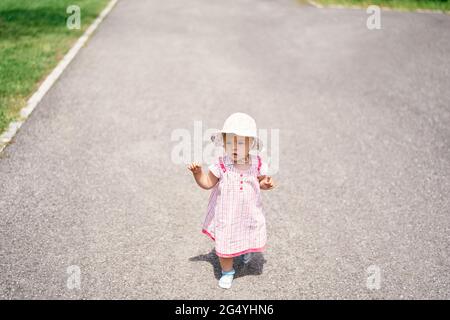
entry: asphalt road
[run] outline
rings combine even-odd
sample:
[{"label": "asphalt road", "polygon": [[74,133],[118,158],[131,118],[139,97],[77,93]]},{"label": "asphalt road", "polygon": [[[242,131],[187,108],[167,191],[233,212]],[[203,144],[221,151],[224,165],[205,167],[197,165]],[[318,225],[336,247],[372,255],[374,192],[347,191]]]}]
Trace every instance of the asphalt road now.
[{"label": "asphalt road", "polygon": [[[365,10],[323,9],[299,5],[294,1],[243,0],[144,1],[120,1],[0,156],[0,298],[57,298],[248,299],[311,299],[450,298],[450,36],[450,16],[382,11],[381,30],[367,30]],[[268,248],[245,268],[237,264],[237,276],[231,290],[220,289],[217,285],[220,270],[212,241],[200,232],[209,193],[197,187],[185,165],[171,162],[171,132],[176,129],[193,130],[195,120],[203,121],[204,128],[220,128],[225,118],[236,110],[252,114],[260,128],[280,129],[279,169],[274,178],[280,186],[263,194],[268,230]],[[69,289],[75,275],[66,273],[69,266],[80,267],[80,288]],[[379,290],[366,285],[373,275],[370,267],[380,271]]]}]

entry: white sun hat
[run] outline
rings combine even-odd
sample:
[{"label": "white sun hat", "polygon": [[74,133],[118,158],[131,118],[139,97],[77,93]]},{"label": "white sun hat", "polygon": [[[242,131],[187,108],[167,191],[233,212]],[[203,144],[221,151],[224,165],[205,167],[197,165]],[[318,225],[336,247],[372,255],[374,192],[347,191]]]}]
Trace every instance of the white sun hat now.
[{"label": "white sun hat", "polygon": [[255,120],[247,114],[238,112],[230,115],[225,121],[222,129],[211,136],[211,140],[213,141],[216,146],[223,146],[223,142],[222,133],[232,133],[241,136],[250,137],[254,137],[254,142],[251,147],[251,149],[255,149],[259,151],[263,150],[263,143],[259,138],[257,134],[257,128]]}]

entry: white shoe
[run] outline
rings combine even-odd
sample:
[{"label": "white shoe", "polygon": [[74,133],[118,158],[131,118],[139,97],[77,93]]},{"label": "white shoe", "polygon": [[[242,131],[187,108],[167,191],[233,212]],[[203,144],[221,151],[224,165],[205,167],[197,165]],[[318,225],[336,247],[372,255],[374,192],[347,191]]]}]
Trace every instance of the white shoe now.
[{"label": "white shoe", "polygon": [[222,275],[219,281],[219,285],[221,288],[228,289],[231,287],[235,272],[235,270],[233,269],[227,272],[222,271]]},{"label": "white shoe", "polygon": [[243,255],[243,260],[244,264],[248,264],[251,260],[253,258],[254,254],[253,252],[250,252]]}]

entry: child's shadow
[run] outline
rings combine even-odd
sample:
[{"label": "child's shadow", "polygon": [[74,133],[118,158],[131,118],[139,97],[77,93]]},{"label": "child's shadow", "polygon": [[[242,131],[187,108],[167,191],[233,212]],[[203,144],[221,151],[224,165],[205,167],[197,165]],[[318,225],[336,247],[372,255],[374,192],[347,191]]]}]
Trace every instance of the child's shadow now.
[{"label": "child's shadow", "polygon": [[[249,275],[261,275],[263,271],[263,266],[266,261],[263,256],[261,252],[256,252],[250,262],[244,264],[242,260],[242,256],[236,257],[234,259],[233,266],[236,272],[234,278],[237,278]],[[215,252],[215,249],[212,249],[210,253],[206,254],[202,254],[194,257],[189,258],[190,261],[205,261],[209,262],[213,266],[216,279],[220,279],[221,275],[221,268],[220,264],[219,259]]]}]

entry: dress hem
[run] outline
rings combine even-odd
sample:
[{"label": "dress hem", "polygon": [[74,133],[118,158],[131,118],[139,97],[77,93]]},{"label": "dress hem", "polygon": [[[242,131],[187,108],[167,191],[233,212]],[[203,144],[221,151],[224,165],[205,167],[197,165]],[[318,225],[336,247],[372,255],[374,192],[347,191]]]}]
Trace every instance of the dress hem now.
[{"label": "dress hem", "polygon": [[[229,254],[223,254],[216,251],[217,256],[225,258],[229,258],[239,256],[247,253],[254,252],[262,252],[267,248],[267,244],[266,243],[263,247],[257,248],[253,248],[245,250],[240,252]],[[215,239],[207,230],[203,229],[202,228],[202,233],[206,234],[208,237],[214,241],[215,241]]]}]

